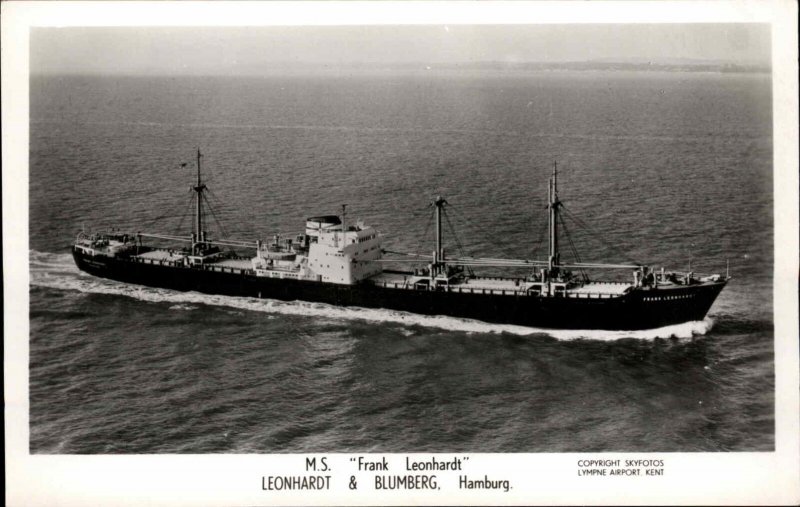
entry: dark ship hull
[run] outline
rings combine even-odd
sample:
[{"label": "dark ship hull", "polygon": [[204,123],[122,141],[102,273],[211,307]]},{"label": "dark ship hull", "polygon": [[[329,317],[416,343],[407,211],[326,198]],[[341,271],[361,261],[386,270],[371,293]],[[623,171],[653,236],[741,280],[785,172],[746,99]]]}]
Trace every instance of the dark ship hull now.
[{"label": "dark ship hull", "polygon": [[440,315],[480,320],[486,322],[544,328],[569,329],[637,330],[655,328],[703,319],[727,281],[677,286],[673,288],[639,288],[615,297],[547,297],[506,290],[460,291],[389,287],[367,280],[351,285],[347,285],[308,280],[274,279],[256,276],[255,271],[201,266],[194,267],[142,262],[133,256],[91,256],[74,247],[72,253],[78,268],[93,275],[123,282],[182,291],[194,291],[210,294],[294,301],[320,302],[333,305],[388,309],[427,315]]}]

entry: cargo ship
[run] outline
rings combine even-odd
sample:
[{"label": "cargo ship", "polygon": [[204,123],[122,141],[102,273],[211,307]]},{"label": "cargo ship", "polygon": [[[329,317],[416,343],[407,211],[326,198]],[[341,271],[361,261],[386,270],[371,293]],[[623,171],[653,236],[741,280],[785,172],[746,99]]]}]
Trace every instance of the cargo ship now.
[{"label": "cargo ship", "polygon": [[[559,246],[562,204],[558,192],[558,166],[554,163],[548,186],[548,254],[546,259],[508,259],[447,255],[443,245],[442,217],[446,214],[447,200],[438,195],[431,204],[435,227],[435,243],[430,254],[391,252],[382,247],[382,233],[362,222],[348,223],[345,205],[340,213],[308,217],[303,232],[287,239],[277,235],[270,241],[211,238],[204,226],[207,185],[202,181],[200,152],[198,148],[191,234],[184,236],[146,232],[124,233],[117,231],[79,234],[71,250],[78,269],[95,276],[153,287],[241,297],[324,303],[334,305],[389,309],[427,315],[438,315],[539,328],[568,329],[640,330],[702,320],[730,278],[727,266],[724,275],[673,271],[640,264],[609,264],[561,261]],[[587,273],[599,270],[628,271],[628,280],[606,281],[593,280]],[[481,268],[506,269],[524,275],[484,276],[474,273]],[[245,255],[234,252],[233,248],[250,252]]]}]

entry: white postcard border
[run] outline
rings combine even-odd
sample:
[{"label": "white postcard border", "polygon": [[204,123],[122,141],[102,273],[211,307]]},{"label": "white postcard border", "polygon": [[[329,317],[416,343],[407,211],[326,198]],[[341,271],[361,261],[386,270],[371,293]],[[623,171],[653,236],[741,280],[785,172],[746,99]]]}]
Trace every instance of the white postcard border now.
[{"label": "white postcard border", "polygon": [[[797,5],[791,1],[625,2],[70,2],[2,2],[2,111],[4,314],[4,368],[6,415],[6,498],[8,505],[153,505],[510,504],[796,504],[800,499],[800,426],[798,422],[798,180]],[[348,489],[348,458],[357,454],[327,454],[337,481],[329,493],[269,494],[261,489],[262,476],[291,470],[301,473],[306,455],[162,455],[120,456],[30,455],[28,451],[28,176],[28,29],[35,26],[250,26],[256,25],[642,23],[769,23],[772,27],[773,50],[775,257],[774,302],[775,306],[776,452],[746,453],[652,453],[478,454],[448,453],[440,456],[469,456],[473,467],[510,479],[515,488],[507,494],[482,494],[449,488],[446,496],[432,492],[393,492],[382,495]],[[583,459],[664,459],[665,476],[615,479],[577,477],[578,460]],[[401,464],[406,454],[379,454]]]}]

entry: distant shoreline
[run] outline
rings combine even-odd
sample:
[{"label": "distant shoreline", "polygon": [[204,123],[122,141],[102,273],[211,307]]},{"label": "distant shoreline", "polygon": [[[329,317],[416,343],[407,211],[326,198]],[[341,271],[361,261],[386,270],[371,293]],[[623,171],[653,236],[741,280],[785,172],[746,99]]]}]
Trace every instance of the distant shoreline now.
[{"label": "distant shoreline", "polygon": [[271,75],[282,72],[290,73],[325,73],[370,72],[427,72],[446,71],[451,72],[486,71],[509,72],[643,72],[742,74],[771,74],[771,66],[762,64],[741,64],[726,62],[676,62],[672,63],[592,61],[556,62],[510,62],[488,61],[487,62],[409,63],[341,63],[337,64],[317,63],[277,62],[257,68],[251,67],[240,67],[220,70],[219,74],[211,74],[206,71],[188,68],[175,73],[159,73],[149,70],[108,73],[90,70],[81,73],[65,72],[54,70],[47,72],[31,72],[30,76],[58,76],[73,75],[96,76],[140,76],[144,77],[165,76],[206,76],[251,77]]},{"label": "distant shoreline", "polygon": [[[435,75],[456,77],[461,73],[467,75],[471,72],[491,71],[492,69],[467,68],[455,69],[434,68],[430,69],[404,68],[336,68],[327,67],[323,68],[273,68],[260,72],[227,73],[211,74],[206,72],[173,74],[155,73],[94,73],[90,72],[80,73],[68,72],[32,73],[28,76],[33,79],[48,78],[66,78],[70,77],[81,78],[163,78],[167,79],[186,78],[236,78],[314,77],[350,77],[389,74],[414,76]],[[725,71],[702,69],[686,70],[688,71],[658,69],[642,70],[620,69],[496,69],[497,77],[507,74],[525,75],[524,73],[547,75],[567,74],[571,73],[587,75],[594,73],[617,73],[631,76],[638,75],[642,76],[664,74],[710,75],[751,76],[771,76],[770,71]]]},{"label": "distant shoreline", "polygon": [[769,65],[747,64],[738,64],[725,62],[677,63],[582,61],[574,62],[521,62],[517,63],[497,62],[482,62],[462,65],[458,64],[447,64],[437,65],[436,68],[442,68],[455,69],[459,68],[470,69],[527,70],[551,71],[556,70],[579,71],[608,71],[679,72],[708,72],[731,73],[770,73],[771,69]]}]

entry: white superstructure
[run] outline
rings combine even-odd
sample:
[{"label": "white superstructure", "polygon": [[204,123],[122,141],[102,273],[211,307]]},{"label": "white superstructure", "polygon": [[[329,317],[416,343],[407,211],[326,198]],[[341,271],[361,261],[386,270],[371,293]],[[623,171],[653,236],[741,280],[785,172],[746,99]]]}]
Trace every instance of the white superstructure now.
[{"label": "white superstructure", "polygon": [[251,261],[257,276],[318,281],[350,285],[380,273],[382,269],[381,264],[375,261],[381,259],[381,236],[376,229],[359,224],[347,227],[347,231],[337,216],[324,216],[307,219],[305,234],[298,236],[295,241],[289,240],[279,241],[277,237],[273,244],[258,249],[257,254]]}]

